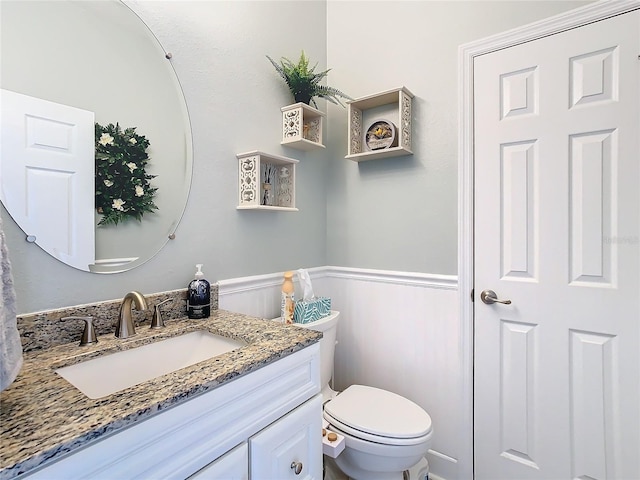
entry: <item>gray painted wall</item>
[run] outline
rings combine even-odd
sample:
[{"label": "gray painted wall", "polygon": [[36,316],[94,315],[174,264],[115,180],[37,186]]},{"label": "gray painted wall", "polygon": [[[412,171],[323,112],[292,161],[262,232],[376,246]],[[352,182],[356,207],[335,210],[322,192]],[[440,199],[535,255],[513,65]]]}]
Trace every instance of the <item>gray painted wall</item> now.
[{"label": "gray painted wall", "polygon": [[[301,48],[323,68],[326,61],[326,5],[324,1],[260,1],[250,2],[220,1],[204,2],[200,1],[128,2],[154,32],[166,50],[173,54],[173,63],[185,93],[192,124],[194,155],[194,174],[189,202],[175,239],[150,261],[130,272],[102,275],[80,272],[62,264],[25,240],[24,234],[2,208],[2,217],[11,259],[19,313],[118,298],[133,289],[148,293],[186,287],[193,275],[196,263],[203,263],[205,275],[210,281],[326,264],[325,232],[326,220],[325,180],[327,164],[323,153],[302,152],[281,146],[281,106],[293,103],[287,88],[264,55],[298,58]],[[299,159],[296,199],[300,212],[237,211],[237,154],[255,149]]]},{"label": "gray painted wall", "polygon": [[[332,265],[450,274],[456,274],[457,224],[457,48],[460,44],[580,6],[585,2],[432,2],[428,1],[352,2],[326,1],[128,1],[173,56],[173,63],[184,90],[192,122],[194,153],[194,175],[188,207],[174,239],[153,259],[130,272],[108,275],[83,273],[64,266],[27,242],[3,208],[1,213],[8,240],[20,313],[118,298],[134,288],[146,293],[182,288],[191,280],[195,263],[204,263],[204,271],[209,281],[313,266]],[[280,146],[280,107],[294,102],[265,56],[297,58],[301,48],[322,67],[332,67],[327,82],[356,98],[405,84],[415,95],[414,156],[356,164],[343,158],[346,153],[346,110],[328,105],[327,151],[301,152]],[[236,153],[258,149],[299,159],[297,190],[299,213],[236,211],[237,173]]]},{"label": "gray painted wall", "polygon": [[413,155],[358,163],[343,159],[347,149],[347,115],[334,108],[329,109],[329,164],[327,186],[327,257],[330,265],[440,274],[457,274],[457,122],[458,112],[457,67],[459,45],[563,12],[589,2],[563,1],[399,1],[367,4],[357,1],[328,1],[328,65],[332,70],[328,83],[357,98],[405,85],[415,96],[413,106]]}]

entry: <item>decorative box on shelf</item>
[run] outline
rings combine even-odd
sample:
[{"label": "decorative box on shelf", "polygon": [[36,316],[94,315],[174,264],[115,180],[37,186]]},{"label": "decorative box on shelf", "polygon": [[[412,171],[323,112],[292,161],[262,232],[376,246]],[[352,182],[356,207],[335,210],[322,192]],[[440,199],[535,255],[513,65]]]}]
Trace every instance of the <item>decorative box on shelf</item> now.
[{"label": "decorative box on shelf", "polygon": [[348,114],[348,154],[344,157],[355,161],[360,161],[408,155],[412,155],[412,102],[414,95],[404,86],[353,100],[347,102]]},{"label": "decorative box on shelf", "polygon": [[298,160],[273,154],[268,154],[257,150],[236,155],[238,159],[238,204],[237,209],[254,209],[292,211],[299,211],[295,206],[295,166]]},{"label": "decorative box on shelf", "polygon": [[322,112],[304,103],[298,103],[287,106],[281,108],[282,114],[282,140],[281,144],[287,146],[301,150],[309,150],[319,148],[326,148],[323,144],[323,124],[325,113]]}]

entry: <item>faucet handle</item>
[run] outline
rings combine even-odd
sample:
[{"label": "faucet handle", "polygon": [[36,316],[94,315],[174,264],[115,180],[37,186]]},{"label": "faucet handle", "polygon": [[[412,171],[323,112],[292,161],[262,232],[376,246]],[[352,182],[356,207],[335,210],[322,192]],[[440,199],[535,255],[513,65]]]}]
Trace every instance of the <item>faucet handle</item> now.
[{"label": "faucet handle", "polygon": [[154,312],[150,328],[153,329],[159,329],[165,327],[164,321],[161,314],[160,306],[170,301],[172,299],[167,299],[155,305]]},{"label": "faucet handle", "polygon": [[81,316],[69,316],[67,317],[61,317],[60,321],[76,320],[81,320],[85,321],[85,325],[79,346],[84,346],[90,344],[97,343],[97,339],[93,322],[93,317],[89,316],[85,317]]}]

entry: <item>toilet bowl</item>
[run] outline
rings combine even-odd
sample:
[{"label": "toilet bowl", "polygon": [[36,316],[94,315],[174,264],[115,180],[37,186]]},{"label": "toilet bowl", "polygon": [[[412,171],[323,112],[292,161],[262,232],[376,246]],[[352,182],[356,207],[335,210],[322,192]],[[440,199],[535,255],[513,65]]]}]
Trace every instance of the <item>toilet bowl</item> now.
[{"label": "toilet bowl", "polygon": [[343,473],[356,480],[363,479],[383,480],[402,479],[402,473],[420,461],[429,449],[432,437],[432,425],[430,416],[420,407],[406,398],[391,392],[377,388],[353,384],[325,405],[323,416],[329,424],[329,429],[345,437],[345,449],[334,461]]},{"label": "toilet bowl", "polygon": [[336,328],[340,313],[332,310],[331,315],[314,322],[296,325],[323,332],[323,338],[320,343],[321,377],[324,406],[323,418],[329,423],[328,429],[343,436],[345,440],[345,449],[333,460],[338,468],[346,475],[355,480],[403,480],[403,471],[409,469],[422,460],[430,446],[433,432],[431,418],[420,406],[400,395],[378,388],[361,385],[352,385],[339,394],[330,388],[329,383],[332,375],[336,338]]}]

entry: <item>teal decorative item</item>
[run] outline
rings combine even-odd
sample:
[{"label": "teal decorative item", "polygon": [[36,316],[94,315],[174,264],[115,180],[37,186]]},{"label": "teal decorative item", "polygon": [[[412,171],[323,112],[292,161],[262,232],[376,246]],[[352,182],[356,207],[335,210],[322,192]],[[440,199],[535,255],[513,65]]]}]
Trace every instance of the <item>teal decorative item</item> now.
[{"label": "teal decorative item", "polygon": [[294,310],[294,323],[304,324],[313,322],[331,314],[331,299],[327,297],[318,297],[308,301],[302,300],[296,302]]}]

